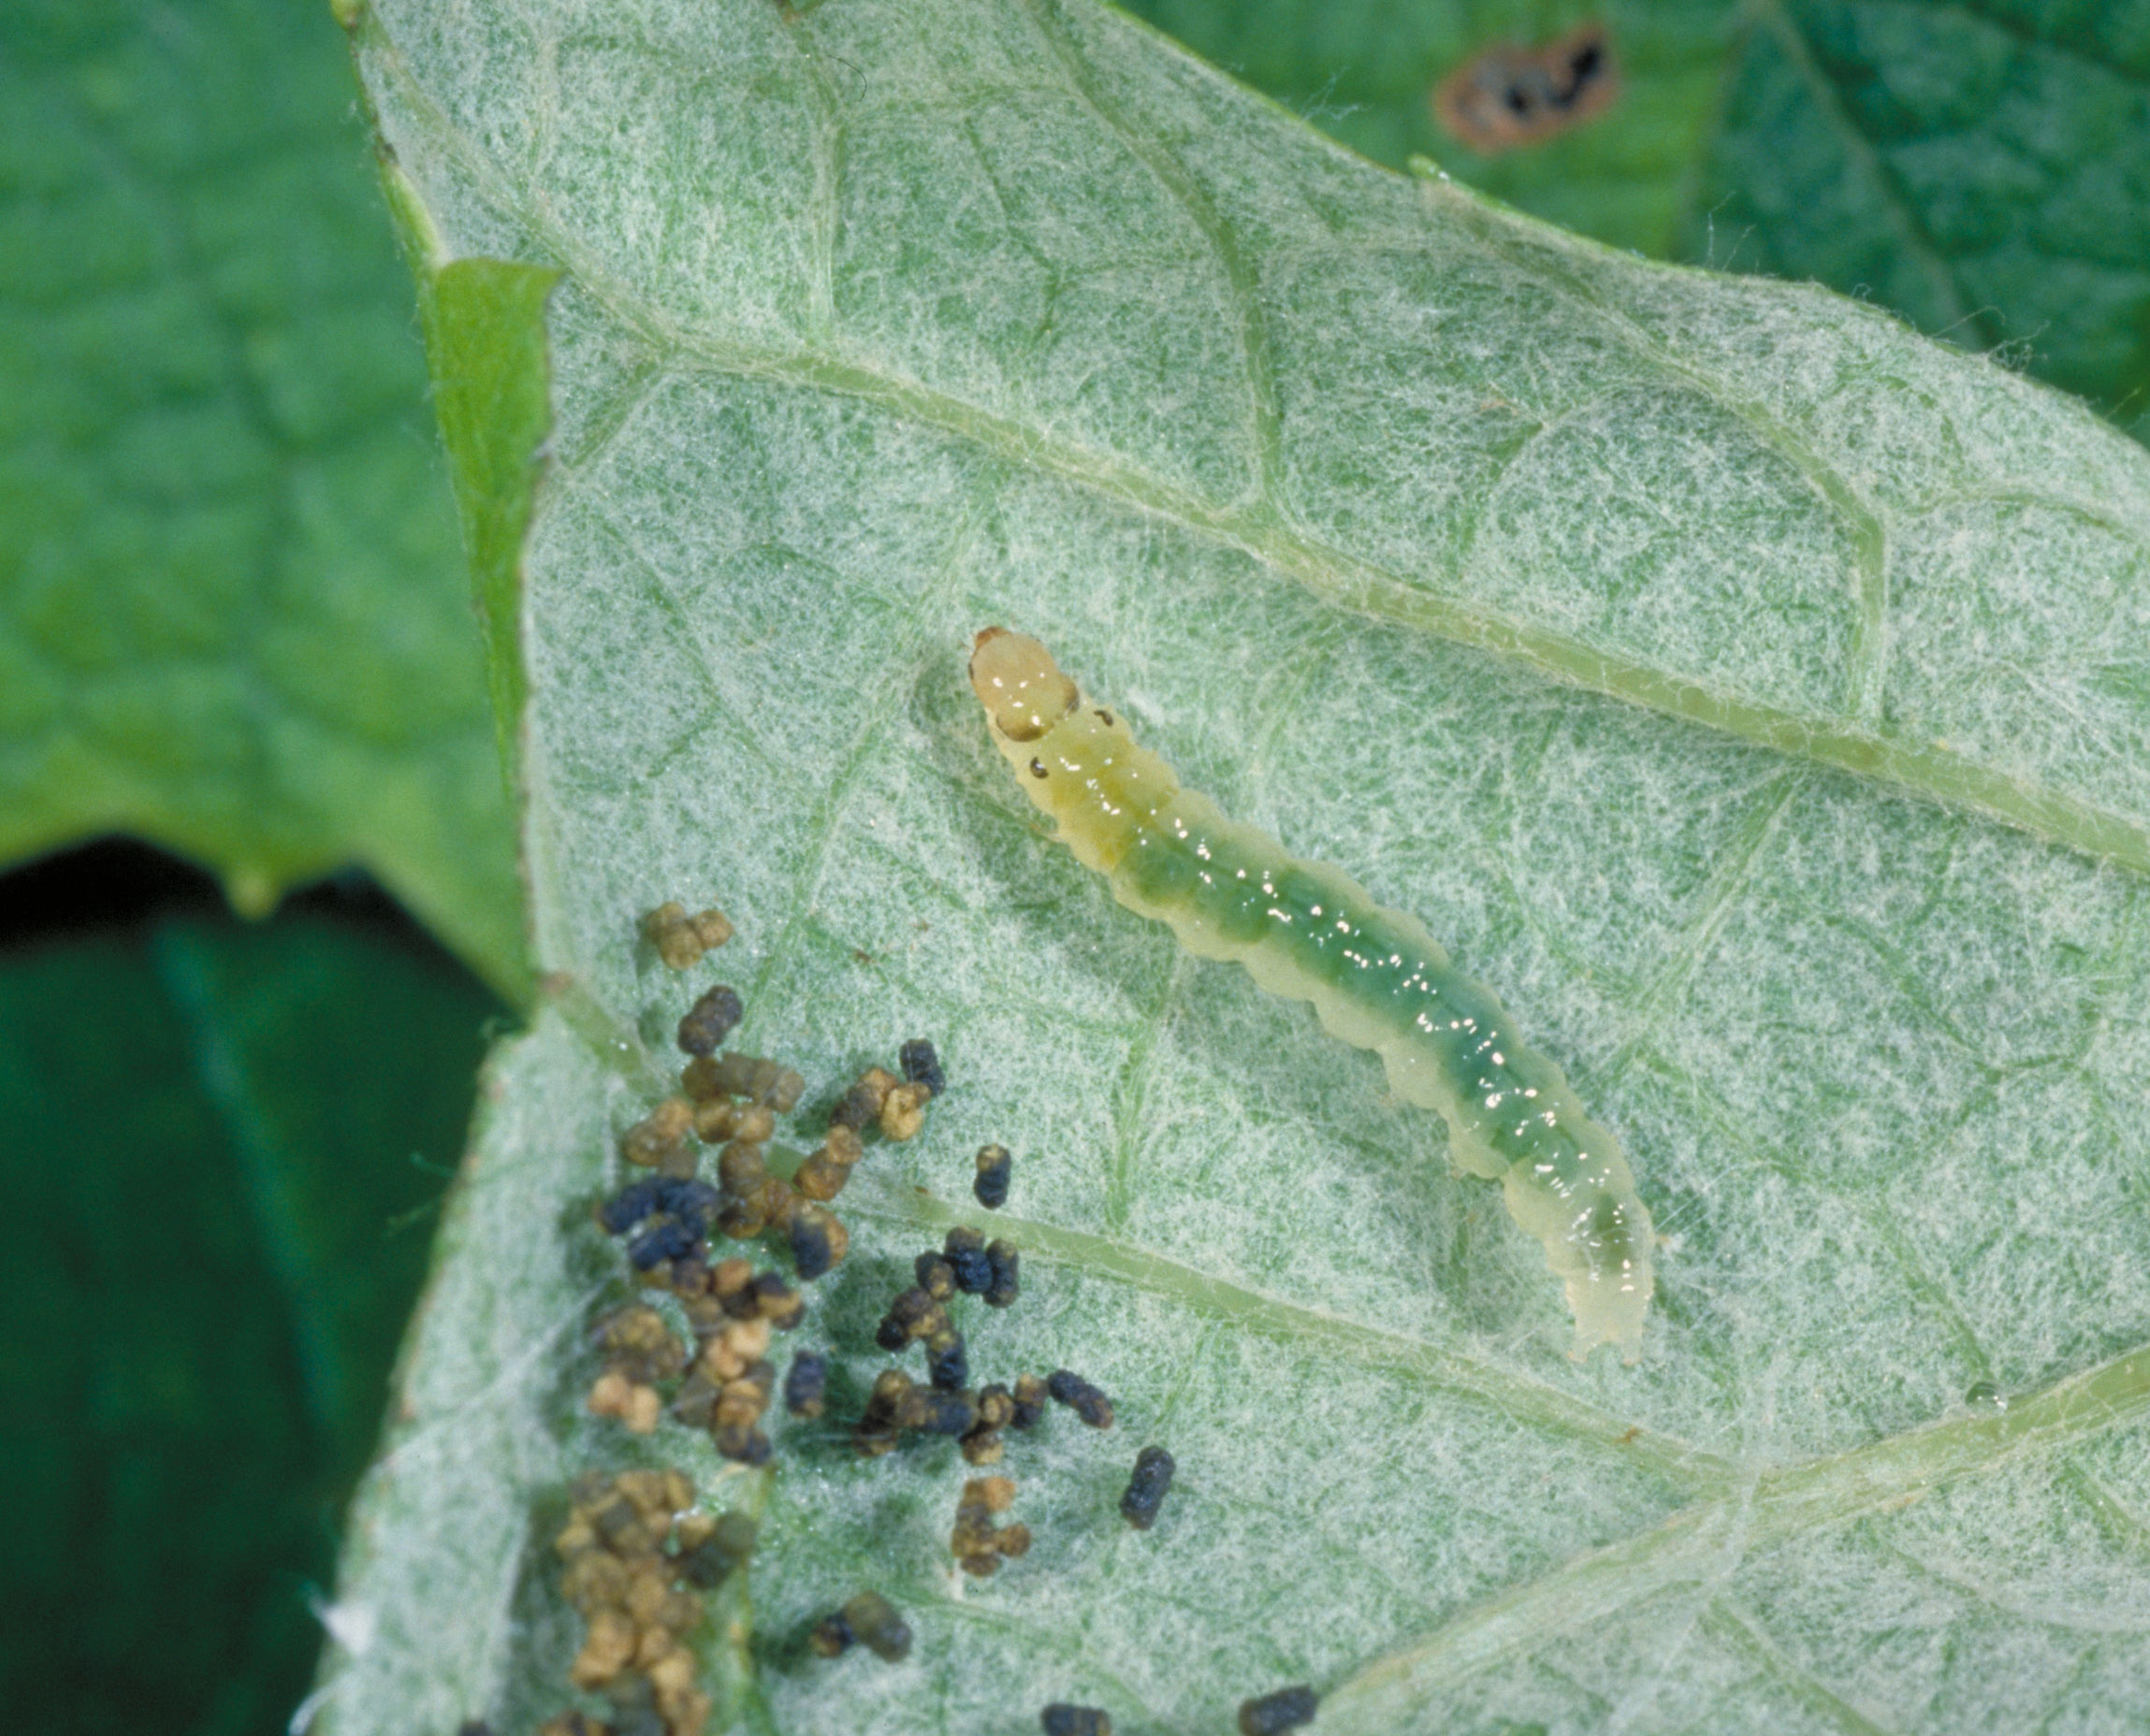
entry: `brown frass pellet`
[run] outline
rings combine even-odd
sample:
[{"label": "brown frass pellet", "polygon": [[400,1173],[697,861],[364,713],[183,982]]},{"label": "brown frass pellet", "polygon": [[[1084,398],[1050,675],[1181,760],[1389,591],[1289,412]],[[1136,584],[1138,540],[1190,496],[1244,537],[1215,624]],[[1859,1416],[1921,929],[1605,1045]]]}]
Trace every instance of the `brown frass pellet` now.
[{"label": "brown frass pellet", "polygon": [[789,1115],[795,1107],[806,1087],[803,1075],[792,1069],[777,1067],[765,1092],[756,1099],[779,1113]]},{"label": "brown frass pellet", "polygon": [[1012,1408],[1008,1425],[1019,1431],[1030,1429],[1041,1419],[1049,1394],[1046,1382],[1034,1375],[1025,1374],[1018,1377],[1012,1391]]},{"label": "brown frass pellet", "polygon": [[924,1038],[914,1038],[904,1043],[899,1049],[899,1068],[906,1083],[923,1085],[931,1095],[937,1096],[945,1091],[945,1076],[932,1042]]},{"label": "brown frass pellet", "polygon": [[773,1454],[773,1444],[767,1435],[752,1425],[731,1423],[712,1429],[712,1439],[718,1453],[726,1459],[748,1467],[757,1467],[766,1463]]},{"label": "brown frass pellet", "polygon": [[945,1342],[928,1348],[926,1362],[930,1385],[938,1390],[952,1393],[965,1389],[970,1383],[966,1342],[960,1334],[951,1334]]},{"label": "brown frass pellet", "polygon": [[830,1125],[860,1133],[878,1123],[887,1094],[898,1082],[893,1076],[879,1068],[870,1068],[850,1087],[830,1117]]},{"label": "brown frass pellet", "polygon": [[897,1294],[877,1329],[876,1344],[892,1353],[902,1351],[914,1339],[938,1336],[951,1330],[946,1309],[924,1289],[913,1288]]},{"label": "brown frass pellet", "polygon": [[795,1353],[785,1381],[785,1403],[788,1413],[795,1417],[811,1418],[821,1416],[824,1408],[827,1370],[827,1356],[817,1353],[802,1351]]},{"label": "brown frass pellet", "polygon": [[954,1270],[939,1253],[929,1251],[918,1255],[914,1262],[914,1277],[917,1287],[937,1302],[947,1302],[956,1292]]},{"label": "brown frass pellet", "polygon": [[1111,1736],[1112,1726],[1109,1715],[1102,1710],[1056,1702],[1044,1707],[1039,1714],[1043,1736]]},{"label": "brown frass pellet", "polygon": [[885,1662],[901,1661],[909,1653],[912,1638],[910,1629],[889,1601],[878,1592],[867,1591],[857,1594],[841,1608],[839,1617],[852,1636]]},{"label": "brown frass pellet", "polygon": [[[617,1703],[646,1708],[641,1726],[663,1736],[698,1736],[712,1707],[696,1684],[696,1658],[683,1638],[705,1618],[697,1553],[723,1530],[722,1520],[690,1510],[694,1485],[680,1470],[651,1468],[605,1477],[592,1471],[575,1479],[567,1524],[553,1540],[561,1563],[559,1592],[584,1620],[584,1641],[569,1670],[569,1680],[578,1690],[605,1692]],[[554,1736],[590,1736],[606,1729],[570,1713],[545,1727]]]},{"label": "brown frass pellet", "polygon": [[722,1097],[744,1099],[752,1105],[768,1107],[779,1114],[790,1114],[806,1088],[803,1075],[767,1059],[729,1051],[719,1057],[696,1056],[680,1075],[683,1092],[697,1103]]},{"label": "brown frass pellet", "polygon": [[836,1127],[821,1148],[805,1157],[792,1179],[794,1190],[808,1199],[826,1203],[840,1194],[848,1184],[859,1153],[856,1135]]},{"label": "brown frass pellet", "polygon": [[913,1382],[902,1370],[886,1368],[877,1377],[853,1433],[854,1446],[862,1455],[878,1456],[894,1449],[898,1430],[908,1425],[907,1416],[913,1413]]},{"label": "brown frass pellet", "polygon": [[990,1288],[992,1280],[991,1264],[986,1254],[981,1232],[966,1226],[957,1226],[949,1231],[944,1240],[943,1258],[952,1268],[956,1288],[966,1294],[981,1295]]},{"label": "brown frass pellet", "polygon": [[1238,1714],[1238,1727],[1242,1736],[1281,1736],[1310,1722],[1315,1714],[1319,1698],[1310,1685],[1299,1685],[1242,1702]]},{"label": "brown frass pellet", "polygon": [[720,1073],[720,1063],[712,1056],[690,1060],[678,1076],[682,1091],[691,1103],[698,1106],[713,1104],[728,1096]]},{"label": "brown frass pellet", "polygon": [[801,1322],[805,1308],[804,1298],[774,1269],[756,1276],[743,1293],[752,1297],[753,1316],[766,1320],[777,1330],[792,1330]]},{"label": "brown frass pellet", "polygon": [[849,1245],[848,1230],[825,1208],[805,1201],[793,1210],[789,1233],[790,1246],[801,1281],[816,1281],[845,1258]]},{"label": "brown frass pellet", "polygon": [[724,1146],[719,1156],[718,1168],[719,1181],[725,1192],[736,1196],[745,1196],[762,1184],[767,1178],[764,1148],[760,1144],[734,1139]]},{"label": "brown frass pellet", "polygon": [[855,1637],[842,1613],[838,1612],[821,1619],[809,1632],[807,1644],[816,1655],[825,1658],[834,1658],[848,1650],[854,1642]]},{"label": "brown frass pellet", "polygon": [[788,1232],[794,1211],[800,1203],[785,1180],[765,1174],[762,1180],[754,1184],[742,1195],[760,1210],[769,1227]]},{"label": "brown frass pellet", "polygon": [[973,1183],[973,1194],[981,1205],[989,1209],[998,1209],[1007,1203],[1011,1171],[1011,1157],[1008,1149],[995,1142],[980,1147],[975,1159],[976,1172]]},{"label": "brown frass pellet", "polygon": [[989,1277],[982,1297],[990,1307],[1003,1308],[1012,1305],[1020,1296],[1019,1253],[1013,1245],[1002,1239],[995,1239],[985,1248]]},{"label": "brown frass pellet", "polygon": [[911,1391],[911,1378],[898,1368],[881,1368],[881,1372],[873,1377],[873,1391],[866,1394],[866,1412],[870,1417],[877,1411],[884,1411],[893,1417],[904,1393]]},{"label": "brown frass pellet", "polygon": [[757,1523],[745,1513],[733,1512],[719,1517],[710,1536],[678,1556],[678,1569],[683,1578],[700,1589],[710,1589],[721,1583],[752,1555],[757,1537]]},{"label": "brown frass pellet", "polygon": [[906,1082],[893,1086],[883,1100],[878,1123],[883,1137],[898,1143],[909,1141],[923,1128],[925,1105],[931,1101],[933,1092],[922,1082]]},{"label": "brown frass pellet", "polygon": [[951,1534],[951,1550],[965,1571],[976,1577],[988,1577],[997,1571],[1004,1558],[1017,1558],[1027,1553],[1032,1537],[1026,1526],[995,1526],[995,1516],[1006,1511],[1015,1498],[1016,1487],[1012,1481],[1001,1475],[966,1481]]},{"label": "brown frass pellet", "polygon": [[1004,1452],[1001,1431],[1010,1423],[1016,1407],[1007,1386],[994,1382],[982,1388],[975,1395],[975,1425],[960,1439],[961,1453],[966,1463],[981,1467],[999,1463]]},{"label": "brown frass pellet", "polygon": [[670,1378],[685,1367],[685,1349],[660,1311],[645,1304],[633,1304],[613,1311],[596,1323],[592,1335],[604,1353],[608,1366],[618,1367],[635,1382],[647,1382]]},{"label": "brown frass pellet", "polygon": [[712,1056],[744,1018],[743,1004],[736,991],[728,985],[719,984],[706,991],[679,1020],[676,1032],[676,1042],[682,1052],[696,1058]]},{"label": "brown frass pellet", "polygon": [[776,1117],[771,1108],[757,1105],[742,1105],[723,1096],[695,1102],[692,1123],[694,1133],[705,1144],[719,1144],[729,1139],[757,1145],[764,1143],[775,1134]]},{"label": "brown frass pellet", "polygon": [[1075,1410],[1082,1421],[1092,1427],[1103,1429],[1113,1426],[1114,1413],[1111,1401],[1100,1390],[1070,1371],[1061,1368],[1047,1378],[1046,1387],[1051,1397]]},{"label": "brown frass pellet", "polygon": [[902,1419],[905,1423],[926,1433],[960,1438],[974,1427],[977,1415],[975,1398],[965,1391],[935,1388],[914,1389]]},{"label": "brown frass pellet", "polygon": [[1162,1500],[1169,1490],[1176,1468],[1172,1455],[1165,1449],[1152,1444],[1140,1450],[1128,1485],[1120,1499],[1120,1512],[1137,1529],[1148,1530],[1155,1525]]},{"label": "brown frass pellet", "polygon": [[720,910],[711,907],[690,916],[680,903],[667,902],[647,913],[642,920],[643,932],[668,968],[683,971],[697,962],[705,952],[724,946],[734,936],[734,925]]},{"label": "brown frass pellet", "polygon": [[980,1404],[978,1396],[966,1390],[946,1391],[915,1383],[902,1370],[885,1368],[877,1379],[853,1431],[853,1445],[863,1456],[879,1456],[893,1450],[904,1433],[920,1433],[962,1439],[980,1432]]},{"label": "brown frass pellet", "polygon": [[[625,1161],[639,1167],[657,1168],[676,1158],[694,1124],[693,1104],[685,1098],[670,1098],[658,1105],[648,1115],[627,1130],[621,1137],[620,1151]],[[690,1159],[686,1172],[691,1174]]]}]

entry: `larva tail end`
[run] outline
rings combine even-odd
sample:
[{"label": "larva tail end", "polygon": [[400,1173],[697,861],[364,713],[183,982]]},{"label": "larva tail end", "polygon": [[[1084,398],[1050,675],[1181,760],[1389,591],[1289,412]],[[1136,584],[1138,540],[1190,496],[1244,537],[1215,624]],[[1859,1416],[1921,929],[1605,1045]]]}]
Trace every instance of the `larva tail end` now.
[{"label": "larva tail end", "polygon": [[1009,742],[1032,743],[1042,737],[1061,719],[1075,710],[1081,701],[1075,683],[1058,670],[1051,655],[1039,641],[993,625],[978,632],[969,666],[969,678],[995,732]]},{"label": "larva tail end", "polygon": [[1643,1331],[1653,1285],[1647,1281],[1635,1290],[1605,1294],[1607,1287],[1584,1277],[1570,1277],[1565,1283],[1566,1297],[1576,1321],[1575,1338],[1569,1354],[1572,1360],[1582,1364],[1599,1344],[1611,1344],[1619,1350],[1623,1362],[1633,1367],[1641,1360]]},{"label": "larva tail end", "polygon": [[1639,1335],[1632,1338],[1618,1338],[1603,1333],[1593,1333],[1578,1328],[1569,1353],[1570,1360],[1578,1364],[1587,1363],[1591,1352],[1601,1344],[1611,1344],[1618,1348],[1623,1364],[1632,1367],[1640,1364],[1642,1354]]},{"label": "larva tail end", "polygon": [[1631,1171],[1607,1133],[1591,1126],[1578,1114],[1575,1121],[1591,1129],[1591,1146],[1576,1148],[1581,1158],[1560,1186],[1547,1186],[1530,1158],[1515,1163],[1504,1179],[1504,1199],[1517,1224],[1542,1243],[1549,1269],[1561,1279],[1576,1329],[1570,1358],[1582,1363],[1599,1344],[1614,1344],[1630,1364],[1640,1360],[1644,1329],[1655,1288],[1653,1251],[1656,1238],[1647,1208],[1635,1194]]}]

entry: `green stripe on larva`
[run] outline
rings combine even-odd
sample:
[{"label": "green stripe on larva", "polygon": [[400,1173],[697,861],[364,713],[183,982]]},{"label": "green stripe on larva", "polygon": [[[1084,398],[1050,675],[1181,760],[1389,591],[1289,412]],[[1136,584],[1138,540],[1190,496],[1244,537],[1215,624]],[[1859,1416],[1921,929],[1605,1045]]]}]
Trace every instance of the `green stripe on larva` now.
[{"label": "green stripe on larva", "polygon": [[995,741],[1037,806],[1058,821],[1058,835],[1086,865],[1105,875],[1122,904],[1169,926],[1193,953],[1242,964],[1265,991],[1312,1003],[1329,1033],[1379,1054],[1397,1094],[1445,1118],[1455,1162],[1464,1172],[1499,1180],[1515,1222],[1541,1241],[1576,1319],[1575,1357],[1608,1341],[1636,1361],[1652,1287],[1653,1226],[1617,1140],[1588,1117],[1557,1065],[1526,1046],[1493,991],[1455,970],[1446,952],[1415,918],[1382,906],[1340,871],[1293,860],[1273,838],[1228,819],[1207,797],[1181,788],[1169,766],[1135,743],[1120,716],[1086,699],[1036,640],[989,627],[978,636],[969,670]]}]

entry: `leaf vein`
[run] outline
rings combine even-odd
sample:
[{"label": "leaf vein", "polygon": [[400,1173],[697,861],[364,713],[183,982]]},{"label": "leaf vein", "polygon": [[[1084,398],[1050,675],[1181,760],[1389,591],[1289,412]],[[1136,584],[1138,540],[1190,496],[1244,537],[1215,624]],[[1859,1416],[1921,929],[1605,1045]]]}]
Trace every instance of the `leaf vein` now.
[{"label": "leaf vein", "polygon": [[[1722,1532],[1748,1497],[1736,1492],[1692,1504],[1648,1531],[1572,1559],[1550,1573],[1485,1601],[1448,1624],[1362,1665],[1326,1699],[1325,1713],[1338,1729],[1393,1729],[1410,1712],[1553,1634],[1581,1631],[1660,1592],[1702,1579],[1721,1552]],[[1841,1454],[1766,1469],[1755,1478],[1747,1545],[1755,1551],[1916,1499],[1959,1477],[1993,1470],[2015,1459],[2072,1445],[2150,1411],[2150,1346],[2144,1344],[2016,1403],[1999,1416],[1951,1417]]]},{"label": "leaf vein", "polygon": [[1255,464],[1253,510],[1262,517],[1283,521],[1281,432],[1271,341],[1256,268],[1230,224],[1185,167],[1157,140],[1140,134],[1105,94],[1056,11],[1055,0],[1024,0],[1040,36],[1087,108],[1169,193],[1204,238],[1221,269],[1237,318],[1249,425],[1249,442]]},{"label": "leaf vein", "polygon": [[[1126,1240],[1001,1214],[998,1227],[1031,1259],[1104,1277],[1271,1338],[1340,1354],[1421,1385],[1486,1402],[1506,1418],[1604,1450],[1617,1460],[1648,1469],[1686,1489],[1712,1489],[1734,1473],[1729,1463],[1677,1439],[1643,1428],[1545,1382],[1500,1366],[1460,1346],[1438,1343],[1304,1305],[1171,1259]],[[962,1221],[955,1208],[936,1196],[863,1176],[851,1184],[862,1212],[890,1221],[928,1227],[951,1226]]]},{"label": "leaf vein", "polygon": [[[1805,715],[1646,665],[1564,633],[1522,622],[1464,597],[1424,590],[1379,565],[1333,548],[1259,514],[1209,501],[1126,462],[870,364],[802,347],[787,354],[688,331],[643,305],[576,237],[530,211],[489,158],[440,110],[375,22],[366,43],[383,72],[483,194],[558,259],[620,322],[687,358],[686,369],[851,398],[950,435],[1020,470],[1036,469],[1247,555],[1337,608],[1492,654],[1559,685],[1577,687],[1793,757],[1877,780],[2136,872],[2150,873],[2150,822],[1967,759],[1955,749],[1885,733],[1877,716],[1844,718]],[[1879,526],[1855,539],[1865,551],[1861,596],[1878,595]],[[1863,514],[1842,484],[1817,477],[1795,445],[1786,453],[1835,503]],[[1624,326],[1628,340],[1656,357],[1655,346]],[[1879,679],[1871,679],[1865,703],[1878,705]],[[1861,612],[1870,621],[1879,605],[1869,601]]]}]

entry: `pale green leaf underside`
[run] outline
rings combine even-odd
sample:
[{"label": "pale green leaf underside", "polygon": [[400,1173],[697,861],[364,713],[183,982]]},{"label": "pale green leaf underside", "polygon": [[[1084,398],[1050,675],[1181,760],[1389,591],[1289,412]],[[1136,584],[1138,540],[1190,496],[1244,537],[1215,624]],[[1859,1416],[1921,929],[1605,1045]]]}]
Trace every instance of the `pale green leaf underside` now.
[{"label": "pale green leaf underside", "polygon": [[[805,1331],[869,1378],[871,1325],[917,1249],[967,1209],[968,1152],[990,1137],[1018,1151],[1012,1225],[1034,1272],[1023,1305],[970,1323],[975,1368],[1080,1367],[1120,1400],[1111,1437],[1055,1423],[1010,1453],[1034,1553],[984,1585],[944,1572],[960,1466],[947,1449],[862,1464],[832,1429],[781,1432],[741,1718],[761,1732],[1024,1730],[1052,1698],[1107,1705],[1123,1731],[1226,1729],[1239,1698],[1300,1678],[1331,1690],[1321,1729],[2095,1729],[2150,1697],[2145,1097],[2150,459],[2070,403],[1819,293],[1679,273],[1613,255],[1367,167],[1125,21],[1077,4],[746,6],[441,12],[409,0],[360,23],[361,58],[387,139],[452,251],[563,266],[552,317],[559,441],[528,552],[528,833],[542,962],[576,986],[497,1070],[486,1134],[409,1361],[405,1420],[362,1508],[342,1596],[368,1644],[332,1685],[339,1736],[497,1717],[516,1730],[556,1706],[574,1628],[549,1590],[543,1539],[569,1474],[632,1454],[575,1414],[581,1322],[621,1273],[583,1216],[692,989],[636,953],[634,918],[662,898],[715,896],[741,928],[718,962],[750,1007],[743,1039],[830,1087],[911,1034],[937,1039],[953,1082],[921,1141],[878,1150],[843,1205],[858,1241]],[[1029,821],[961,679],[969,631],[994,619],[1033,630],[1223,805],[1428,919],[1621,1136],[1667,1246],[1644,1362],[1568,1364],[1561,1297],[1488,1187],[1445,1179],[1438,1124],[1385,1098],[1376,1063],[1132,918]],[[786,1644],[809,1616],[870,1582],[912,1613],[913,1662],[809,1664]],[[1140,1538],[1111,1512],[1136,1446],[1155,1439],[1183,1468],[1163,1525]],[[655,1446],[716,1477],[707,1450],[678,1435]],[[1961,1402],[1982,1379],[2015,1397],[1998,1415]]]}]

